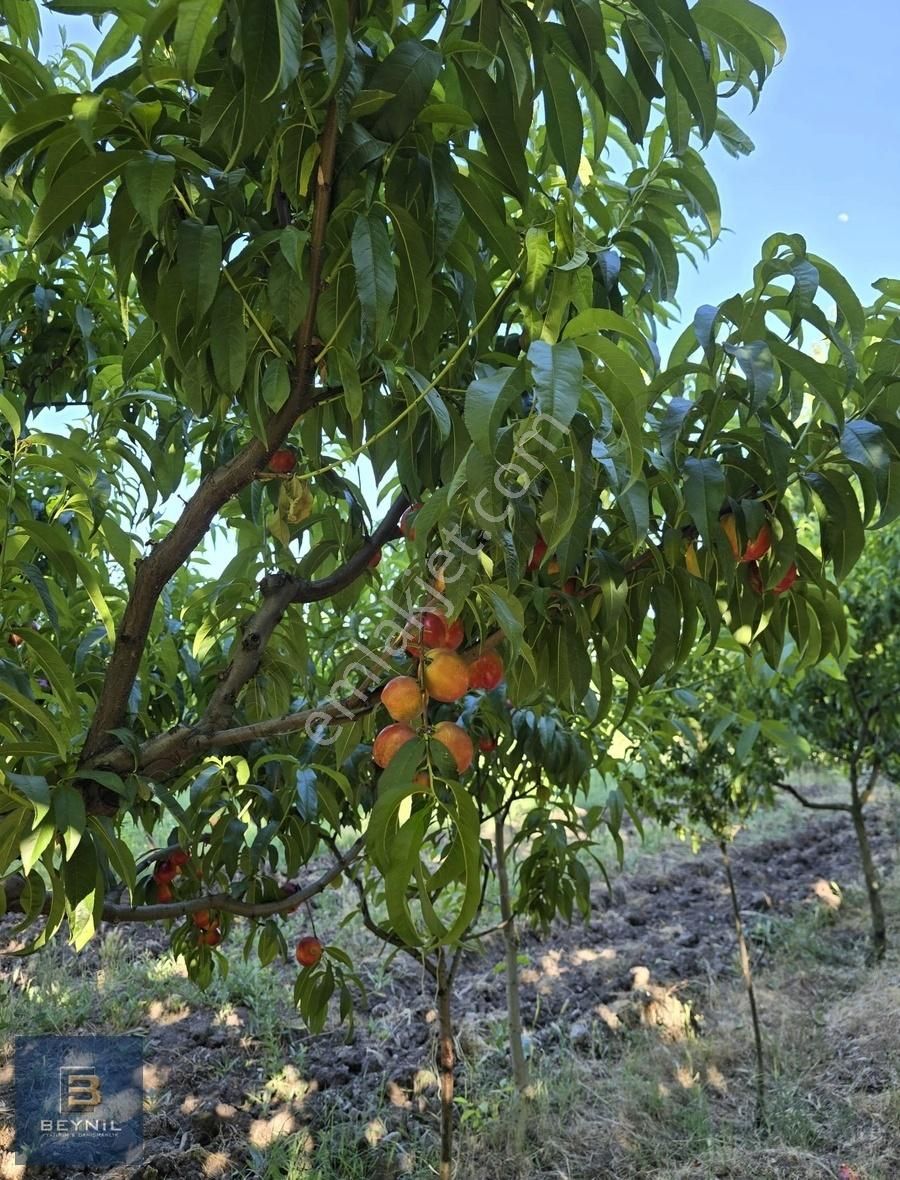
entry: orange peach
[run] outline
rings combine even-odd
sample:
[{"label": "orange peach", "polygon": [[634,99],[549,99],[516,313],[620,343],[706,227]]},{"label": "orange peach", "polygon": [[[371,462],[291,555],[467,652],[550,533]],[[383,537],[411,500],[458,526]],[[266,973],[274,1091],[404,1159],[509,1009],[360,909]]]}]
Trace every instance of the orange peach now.
[{"label": "orange peach", "polygon": [[469,670],[464,660],[453,651],[447,648],[437,648],[426,653],[423,677],[425,688],[429,695],[439,701],[446,702],[456,701],[465,694],[469,686]]},{"label": "orange peach", "polygon": [[441,721],[434,727],[433,738],[447,748],[455,761],[457,773],[462,774],[470,767],[474,756],[474,750],[472,740],[466,731],[458,725],[449,721]]},{"label": "orange peach", "polygon": [[395,723],[385,727],[376,735],[373,745],[372,756],[378,766],[386,768],[401,747],[416,736],[415,731],[406,723]]},{"label": "orange peach", "polygon": [[418,682],[411,676],[397,676],[387,683],[381,692],[381,701],[394,721],[408,722],[422,713],[425,699]]},{"label": "orange peach", "polygon": [[469,688],[490,691],[497,687],[502,681],[504,676],[504,665],[500,656],[494,650],[486,650],[472,660],[469,666]]}]

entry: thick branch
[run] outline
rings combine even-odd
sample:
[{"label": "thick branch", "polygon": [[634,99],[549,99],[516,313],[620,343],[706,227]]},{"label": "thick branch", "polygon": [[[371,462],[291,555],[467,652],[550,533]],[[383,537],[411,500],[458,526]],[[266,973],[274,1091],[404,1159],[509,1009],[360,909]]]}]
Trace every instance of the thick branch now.
[{"label": "thick branch", "polygon": [[324,265],[324,244],[330,206],[338,133],[337,101],[331,101],[320,138],[320,151],[310,241],[309,301],[306,315],[295,337],[295,361],[291,392],[284,406],[267,422],[265,442],[253,438],[232,460],[215,470],[201,483],[170,532],[137,567],[134,584],[119,627],[116,642],[82,754],[84,763],[111,744],[109,731],[123,725],[126,704],[144,652],[155,607],[164,586],[189,557],[206,534],[216,514],[226,502],[248,485],[309,406],[313,395],[313,339]]},{"label": "thick branch", "polygon": [[265,578],[261,584],[263,602],[243,628],[240,643],[236,645],[230,665],[218,684],[199,728],[205,731],[223,728],[230,719],[240,691],[257,673],[265,647],[291,603],[319,601],[332,596],[353,583],[366,569],[374,554],[388,541],[396,537],[399,518],[410,503],[405,496],[400,496],[372,535],[342,566],[326,577],[313,581],[301,580],[282,573]]},{"label": "thick branch", "polygon": [[809,800],[790,784],[782,782],[776,782],[774,787],[789,793],[799,801],[806,808],[815,810],[852,812],[852,808],[849,804],[836,801],[820,802]]},{"label": "thick branch", "polygon": [[[318,878],[308,885],[292,893],[269,902],[250,903],[241,901],[228,894],[209,894],[172,903],[158,903],[136,906],[105,902],[101,919],[112,923],[174,920],[202,910],[207,910],[247,917],[265,917],[289,911],[321,892],[360,856],[365,841],[361,838]],[[19,875],[6,881],[7,909],[12,912],[23,912],[21,897],[26,881]],[[40,911],[48,914],[52,903],[52,895],[47,895]]]}]

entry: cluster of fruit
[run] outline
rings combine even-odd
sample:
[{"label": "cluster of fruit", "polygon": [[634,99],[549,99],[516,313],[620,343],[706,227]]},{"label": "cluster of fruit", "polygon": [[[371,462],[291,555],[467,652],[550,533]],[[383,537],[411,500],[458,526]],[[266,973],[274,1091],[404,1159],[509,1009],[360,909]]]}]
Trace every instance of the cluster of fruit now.
[{"label": "cluster of fruit", "polygon": [[[157,862],[153,876],[157,902],[168,903],[176,899],[172,883],[190,864],[190,855],[184,850],[177,847],[171,849],[166,857]],[[192,913],[192,921],[197,930],[197,941],[200,945],[215,946],[221,942],[222,936],[218,916],[209,910],[202,910]],[[199,869],[194,869],[194,875],[199,878],[203,875]]]},{"label": "cluster of fruit", "polygon": [[[742,553],[738,541],[736,521],[733,513],[726,513],[720,520],[720,524],[727,537],[735,560],[747,566],[749,583],[756,593],[762,595],[765,589],[763,577],[758,563],[772,547],[772,532],[768,522],[764,523],[755,537],[749,541]],[[784,576],[773,588],[773,592],[777,595],[788,591],[797,580],[798,572],[796,564],[792,562]]]},{"label": "cluster of fruit", "polygon": [[[470,691],[491,691],[502,682],[504,675],[503,660],[492,648],[480,649],[465,658],[458,650],[466,637],[459,619],[449,622],[441,611],[418,612],[403,640],[406,653],[420,663],[417,676],[403,675],[395,677],[382,689],[381,701],[393,721],[378,732],[373,745],[373,759],[379,767],[386,768],[401,747],[417,736],[417,728],[424,729],[429,699],[446,704],[456,702]],[[460,775],[470,768],[474,756],[472,738],[460,724],[443,719],[425,731],[427,736],[448,748]],[[491,738],[479,742],[480,748],[487,751],[496,747]]]}]

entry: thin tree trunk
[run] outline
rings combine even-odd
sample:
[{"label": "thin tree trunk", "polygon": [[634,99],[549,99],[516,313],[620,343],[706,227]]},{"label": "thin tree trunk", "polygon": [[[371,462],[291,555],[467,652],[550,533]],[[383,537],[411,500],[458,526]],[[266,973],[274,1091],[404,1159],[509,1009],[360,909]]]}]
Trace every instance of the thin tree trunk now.
[{"label": "thin tree trunk", "polygon": [[506,984],[510,1050],[514,1081],[520,1095],[525,1095],[529,1087],[529,1071],[524,1049],[520,997],[518,959],[518,936],[513,917],[504,836],[504,816],[502,812],[495,817],[495,853],[499,896],[506,964]]},{"label": "thin tree trunk", "polygon": [[751,1015],[756,1057],[755,1085],[756,1091],[756,1101],[755,1122],[758,1127],[764,1125],[766,1119],[765,1106],[765,1064],[760,1021],[756,1001],[751,965],[736,888],[731,866],[727,843],[723,839],[719,845],[722,857],[731,900],[739,952],[741,970],[748,998]]},{"label": "thin tree trunk", "polygon": [[437,962],[437,993],[439,1024],[439,1066],[441,1109],[440,1157],[439,1180],[451,1180],[453,1161],[453,1121],[455,1056],[451,997],[451,975],[444,948],[439,948]]},{"label": "thin tree trunk", "polygon": [[883,907],[877,870],[873,858],[865,822],[864,807],[859,789],[858,778],[855,768],[851,768],[851,813],[855,830],[866,887],[872,923],[872,958],[876,963],[884,959],[887,944],[885,915]]}]

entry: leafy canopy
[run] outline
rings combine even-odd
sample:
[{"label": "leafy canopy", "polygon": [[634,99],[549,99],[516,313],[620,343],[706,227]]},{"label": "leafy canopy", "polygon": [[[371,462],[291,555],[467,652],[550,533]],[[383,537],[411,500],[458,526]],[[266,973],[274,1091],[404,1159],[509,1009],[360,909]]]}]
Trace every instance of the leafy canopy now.
[{"label": "leafy canopy", "polygon": [[[355,852],[388,884],[388,928],[407,942],[455,941],[473,917],[480,893],[479,804],[424,735],[376,784],[368,750],[378,683],[403,663],[394,638],[405,610],[430,593],[463,620],[469,645],[501,642],[513,704],[593,724],[627,711],[693,652],[724,635],[776,666],[788,637],[807,666],[845,648],[844,614],[836,585],[860,555],[865,530],[898,514],[897,283],[885,280],[869,313],[838,272],[793,233],[770,237],[746,292],[699,310],[663,362],[656,331],[673,320],[680,265],[716,241],[722,214],[701,150],[715,136],[736,155],[753,147],[726,111],[742,90],[753,103],[786,46],[777,20],[750,0],[669,0],[378,4],[276,0],[52,0],[52,12],[93,14],[104,35],[92,62],[76,47],[42,63],[36,3],[1,0],[8,38],[0,47],[2,417],[6,425],[0,472],[6,503],[0,560],[3,626],[22,639],[0,663],[0,864],[29,920],[49,911],[44,939],[67,917],[80,945],[103,915],[183,918],[216,890],[223,914],[246,913],[264,956],[280,950],[278,883],[348,829],[367,832]],[[205,876],[182,881],[176,901],[155,905],[147,860],[134,862],[133,826],[191,849]],[[774,543],[755,571],[735,559],[720,516],[731,513],[739,553],[767,522]],[[422,503],[407,548],[370,569],[407,503]],[[214,952],[192,942],[188,923],[175,935],[202,976]],[[225,569],[208,574],[198,555],[214,536],[227,550]],[[267,460],[287,445],[298,458],[295,474],[269,476]],[[820,535],[798,539],[795,514],[814,507]],[[773,592],[795,562],[800,576],[789,593]],[[334,976],[303,1002],[319,1011]],[[420,760],[428,759],[427,786],[409,786]],[[537,540],[547,545],[540,569],[526,568]],[[392,502],[374,525],[375,492]],[[444,591],[428,591],[442,564]]]}]

